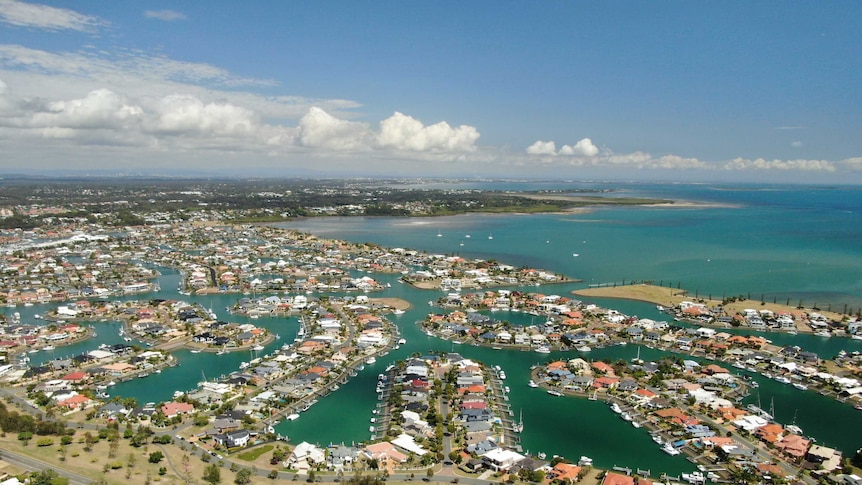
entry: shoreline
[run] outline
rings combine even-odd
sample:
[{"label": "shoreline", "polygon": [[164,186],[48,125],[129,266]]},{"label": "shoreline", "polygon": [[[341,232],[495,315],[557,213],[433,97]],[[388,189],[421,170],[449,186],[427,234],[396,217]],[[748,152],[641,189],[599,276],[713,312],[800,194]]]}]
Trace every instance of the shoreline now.
[{"label": "shoreline", "polygon": [[[571,294],[581,297],[590,297],[620,299],[643,302],[670,308],[678,307],[682,301],[695,301],[704,304],[708,307],[721,307],[724,315],[733,316],[741,313],[746,309],[770,310],[776,313],[787,313],[794,314],[816,312],[833,321],[841,321],[844,316],[840,313],[810,308],[802,308],[784,304],[764,302],[751,299],[735,300],[724,303],[720,300],[692,296],[687,290],[680,288],[675,288],[645,284],[630,284],[623,285],[587,288],[572,291]],[[797,333],[804,333],[813,334],[815,330],[800,320],[797,324]],[[748,328],[762,332],[787,333],[783,331],[768,328],[762,330],[750,327],[739,326],[735,328]],[[724,324],[697,322],[705,326],[724,328]]]}]

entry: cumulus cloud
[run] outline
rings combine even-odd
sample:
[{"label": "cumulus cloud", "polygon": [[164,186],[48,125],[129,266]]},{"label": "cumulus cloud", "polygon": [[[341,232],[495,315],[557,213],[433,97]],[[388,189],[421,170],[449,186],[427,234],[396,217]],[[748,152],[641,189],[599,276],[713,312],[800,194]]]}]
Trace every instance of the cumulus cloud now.
[{"label": "cumulus cloud", "polygon": [[459,152],[475,150],[475,143],[480,135],[475,127],[464,125],[454,128],[444,121],[428,126],[412,117],[403,114],[396,111],[392,116],[380,122],[380,131],[377,136],[377,140],[380,146],[401,151],[424,152],[432,151]]},{"label": "cumulus cloud", "polygon": [[526,153],[530,155],[553,156],[572,156],[593,157],[599,154],[599,149],[592,142],[590,138],[583,138],[574,145],[563,145],[558,152],[556,149],[556,145],[554,141],[537,141],[531,145],[526,149]]},{"label": "cumulus cloud", "polygon": [[338,151],[355,150],[364,151],[370,147],[371,135],[370,129],[366,123],[350,121],[336,118],[320,108],[312,107],[306,115],[301,118],[299,125],[299,139],[302,145],[308,147],[321,148]]},{"label": "cumulus cloud", "polygon": [[143,115],[143,110],[138,106],[129,104],[121,97],[107,89],[101,89],[90,92],[83,98],[64,101],[56,101],[47,104],[45,111],[36,113],[32,116],[32,124],[37,127],[81,129],[121,129],[129,123],[137,123]]},{"label": "cumulus cloud", "polygon": [[170,21],[183,20],[187,18],[185,14],[171,10],[166,9],[164,10],[146,10],[143,15],[147,18],[151,18],[166,21]]},{"label": "cumulus cloud", "polygon": [[526,152],[531,155],[556,155],[556,146],[554,141],[543,141],[539,140],[534,143],[526,149]]},{"label": "cumulus cloud", "polygon": [[260,124],[255,114],[250,110],[227,103],[205,103],[195,97],[187,95],[172,95],[161,99],[155,110],[152,128],[155,132],[171,135],[186,134],[193,133],[206,136],[247,136],[253,133]]},{"label": "cumulus cloud", "polygon": [[84,15],[71,10],[39,4],[33,4],[12,0],[0,0],[0,22],[15,26],[53,31],[69,30],[85,32],[95,32],[100,27],[106,25],[104,21],[92,16]]},{"label": "cumulus cloud", "polygon": [[584,138],[576,143],[574,146],[564,145],[560,150],[559,155],[573,155],[593,157],[599,153],[599,149],[595,146],[589,138]]}]

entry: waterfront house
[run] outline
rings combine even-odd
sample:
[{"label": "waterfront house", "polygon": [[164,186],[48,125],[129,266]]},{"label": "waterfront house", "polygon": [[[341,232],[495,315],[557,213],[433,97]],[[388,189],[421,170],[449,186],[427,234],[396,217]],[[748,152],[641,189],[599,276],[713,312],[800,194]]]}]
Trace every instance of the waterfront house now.
[{"label": "waterfront house", "polygon": [[248,443],[251,436],[249,430],[237,430],[222,434],[213,435],[213,439],[215,442],[228,448],[245,447]]},{"label": "waterfront house", "polygon": [[609,471],[605,475],[600,485],[635,485],[635,481],[634,477],[615,472]]},{"label": "waterfront house", "polygon": [[300,470],[307,470],[313,465],[324,462],[325,458],[325,451],[312,444],[305,442],[301,442],[294,449],[287,459],[285,467]]}]

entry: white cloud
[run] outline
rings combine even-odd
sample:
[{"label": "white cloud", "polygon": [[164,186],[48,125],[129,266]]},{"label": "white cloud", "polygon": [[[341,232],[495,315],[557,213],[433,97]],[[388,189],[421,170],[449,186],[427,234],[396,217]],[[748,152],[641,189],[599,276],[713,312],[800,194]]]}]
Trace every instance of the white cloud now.
[{"label": "white cloud", "polygon": [[57,101],[49,103],[44,111],[35,113],[32,118],[33,125],[37,127],[79,129],[120,129],[128,123],[137,123],[143,114],[143,110],[138,106],[128,104],[123,98],[106,89],[100,89],[89,93],[86,97],[67,101]]},{"label": "white cloud", "polygon": [[354,122],[336,118],[318,107],[312,107],[306,115],[299,122],[299,139],[302,145],[307,147],[328,149],[338,151],[344,151],[351,150],[364,151],[370,148],[372,136],[367,123]]},{"label": "white cloud", "polygon": [[556,145],[554,141],[537,141],[531,145],[526,150],[527,154],[531,155],[554,156],[577,156],[592,157],[599,154],[599,149],[592,142],[589,138],[583,138],[573,146],[569,145],[563,145],[557,153],[556,149]]},{"label": "white cloud", "polygon": [[723,164],[722,168],[726,170],[767,170],[790,171],[821,172],[833,172],[837,169],[834,163],[826,160],[807,160],[803,159],[791,160],[767,160],[760,158],[752,160],[737,158]]},{"label": "white cloud", "polygon": [[475,127],[464,125],[454,128],[444,121],[426,127],[420,121],[396,111],[392,116],[382,121],[377,139],[380,146],[400,151],[421,152],[467,152],[475,150],[475,143],[480,135]]},{"label": "white cloud", "polygon": [[574,146],[564,145],[560,150],[559,155],[576,155],[592,157],[598,154],[599,150],[592,142],[589,138],[584,138],[576,143]]},{"label": "white cloud", "polygon": [[793,141],[791,144],[792,147],[797,148],[803,147],[804,145],[802,141]]},{"label": "white cloud", "polygon": [[556,147],[554,141],[543,141],[539,140],[534,143],[526,149],[526,152],[531,155],[556,155]]},{"label": "white cloud", "polygon": [[154,121],[151,127],[154,132],[169,135],[179,135],[196,134],[204,136],[236,136],[240,137],[252,135],[261,124],[254,113],[247,109],[226,103],[205,103],[195,97],[187,95],[172,95],[161,99],[156,108]]},{"label": "white cloud", "polygon": [[185,14],[171,10],[166,9],[164,10],[146,10],[143,15],[147,18],[151,18],[166,21],[171,21],[182,20],[187,18]]},{"label": "white cloud", "polygon": [[50,31],[71,30],[85,32],[95,32],[100,27],[107,24],[103,21],[91,16],[84,15],[71,10],[53,7],[45,5],[25,3],[15,0],[0,0],[0,22],[19,27],[41,29]]}]

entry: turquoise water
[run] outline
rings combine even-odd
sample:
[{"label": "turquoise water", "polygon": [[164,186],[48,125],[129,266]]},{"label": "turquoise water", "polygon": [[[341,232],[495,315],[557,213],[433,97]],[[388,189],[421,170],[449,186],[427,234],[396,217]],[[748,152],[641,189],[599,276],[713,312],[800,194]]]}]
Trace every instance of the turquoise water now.
[{"label": "turquoise water", "polygon": [[[583,283],[540,287],[542,292],[564,295],[587,284],[637,279],[658,281],[716,297],[751,293],[753,298],[798,302],[836,308],[862,308],[862,192],[856,188],[790,187],[730,187],[699,185],[621,185],[613,195],[659,197],[701,201],[723,207],[696,208],[597,208],[585,213],[526,215],[466,215],[438,218],[325,218],[296,221],[284,226],[327,237],[501,261],[544,268],[582,279]],[[371,412],[377,402],[374,387],[377,374],[393,361],[431,350],[451,350],[506,370],[513,412],[523,411],[525,430],[522,434],[523,449],[575,458],[590,455],[598,467],[626,466],[676,474],[693,468],[684,458],[662,454],[642,429],[634,429],[600,403],[571,398],[557,398],[527,387],[530,365],[573,354],[542,355],[531,352],[513,352],[455,345],[423,334],[414,323],[429,313],[427,302],[441,293],[420,291],[398,283],[396,275],[374,275],[392,287],[372,296],[401,297],[414,305],[406,314],[392,317],[409,343],[368,368],[294,421],[280,424],[276,429],[294,442],[356,442],[368,440]],[[862,445],[860,434],[846,431],[862,429],[862,413],[847,405],[768,380],[761,380],[760,399],[765,408],[773,401],[778,420],[788,424],[796,415],[796,423],[821,443],[852,453]],[[174,390],[192,389],[203,377],[210,379],[237,370],[240,363],[254,357],[246,352],[219,355],[181,351],[175,354],[181,366],[115,386],[110,393],[135,398],[140,402],[169,400]],[[250,319],[226,315],[224,308],[233,305],[240,295],[181,296],[176,293],[180,276],[173,270],[159,267],[161,292],[145,298],[188,299],[216,311],[221,318],[263,326],[283,337],[266,348],[267,353],[294,338],[299,324],[294,318]],[[777,344],[799,345],[829,359],[840,350],[862,350],[862,342],[845,339],[767,334]],[[120,340],[116,322],[95,322],[99,338],[54,351],[68,356]],[[595,298],[594,303],[644,318],[667,319],[650,304]],[[631,359],[638,350],[631,346],[593,350],[589,358]],[[2,312],[20,312],[25,323],[51,307],[2,308]],[[516,189],[523,184],[464,184],[464,188]],[[495,318],[530,324],[530,315],[495,313]],[[560,183],[533,183],[529,189],[565,189],[571,186]],[[658,357],[654,350],[641,349],[642,358]],[[48,354],[39,353],[32,360],[51,358]]]}]

